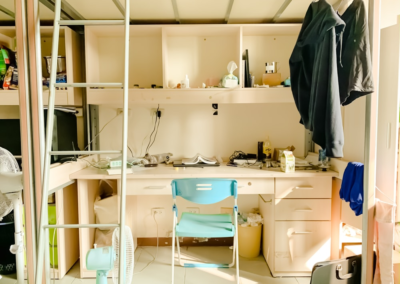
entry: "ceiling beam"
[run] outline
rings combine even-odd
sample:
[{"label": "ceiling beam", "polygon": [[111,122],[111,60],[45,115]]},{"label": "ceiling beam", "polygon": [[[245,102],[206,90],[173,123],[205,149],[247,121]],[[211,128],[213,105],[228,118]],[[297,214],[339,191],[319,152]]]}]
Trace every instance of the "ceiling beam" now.
[{"label": "ceiling beam", "polygon": [[181,23],[179,15],[178,8],[176,0],[171,0],[172,4],[175,17],[176,22],[180,23],[179,24]]},{"label": "ceiling beam", "polygon": [[[69,4],[65,1],[61,0],[61,19],[66,20],[84,20],[86,19]],[[40,0],[40,2],[52,11],[54,12],[55,8],[55,3],[51,0]]]},{"label": "ceiling beam", "polygon": [[271,21],[275,23],[278,20],[282,14],[286,9],[292,1],[293,0],[285,0],[284,2],[279,9]]},{"label": "ceiling beam", "polygon": [[15,13],[5,7],[1,5],[0,6],[0,11],[15,19]]},{"label": "ceiling beam", "polygon": [[113,0],[114,3],[123,16],[125,16],[125,8],[124,8],[119,0]]},{"label": "ceiling beam", "polygon": [[234,2],[234,0],[230,0],[229,5],[228,3],[228,7],[225,17],[225,23],[227,24],[229,20],[232,9]]}]

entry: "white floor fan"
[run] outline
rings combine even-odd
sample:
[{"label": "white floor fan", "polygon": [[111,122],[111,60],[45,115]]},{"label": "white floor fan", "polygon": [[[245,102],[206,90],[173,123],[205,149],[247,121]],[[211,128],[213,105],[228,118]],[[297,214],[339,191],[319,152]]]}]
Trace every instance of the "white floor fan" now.
[{"label": "white floor fan", "polygon": [[122,283],[131,284],[133,275],[134,265],[134,245],[131,231],[129,227],[125,225],[125,242],[121,243],[119,239],[119,227],[114,230],[112,238],[112,246],[107,246],[99,248],[95,248],[88,251],[86,258],[86,268],[89,270],[96,270],[96,284],[107,284],[107,276],[110,270],[112,272],[113,284],[119,284],[118,278],[120,262],[119,261],[119,249],[122,244],[125,252],[124,264],[124,273]]},{"label": "white floor fan", "polygon": [[20,170],[17,162],[12,154],[8,151],[0,147],[0,221],[14,209],[14,225],[15,231],[14,235],[15,239],[15,244],[10,247],[10,252],[16,255],[17,284],[24,284],[24,255],[23,234],[22,223],[21,208],[22,204],[21,195],[23,188],[22,172]]}]

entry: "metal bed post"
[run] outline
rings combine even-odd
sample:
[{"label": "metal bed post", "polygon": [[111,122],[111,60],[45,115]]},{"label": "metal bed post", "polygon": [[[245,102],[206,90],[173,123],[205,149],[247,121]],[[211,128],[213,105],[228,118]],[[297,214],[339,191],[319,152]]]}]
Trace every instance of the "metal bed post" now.
[{"label": "metal bed post", "polygon": [[127,159],[127,155],[128,145],[127,141],[128,139],[128,107],[129,99],[128,101],[129,67],[129,48],[130,16],[130,0],[125,0],[125,25],[124,29],[125,35],[124,54],[125,52],[123,91],[123,134],[122,141],[123,139],[122,148],[122,172],[121,181],[120,204],[120,233],[119,244],[120,242],[119,251],[119,284],[125,284],[125,272],[124,274],[125,265],[121,265],[125,259],[125,232],[126,192]]},{"label": "metal bed post", "polygon": [[[46,132],[42,192],[42,202],[40,219],[36,274],[35,283],[41,283],[43,278],[43,265],[45,260],[46,283],[48,283],[50,278],[50,267],[48,242],[46,242],[49,228],[89,228],[116,227],[120,227],[120,242],[121,244],[119,254],[120,267],[119,274],[119,284],[124,283],[125,241],[125,216],[126,174],[127,152],[128,118],[128,90],[129,68],[129,26],[130,22],[129,15],[129,0],[126,0],[125,15],[125,20],[61,20],[61,0],[55,0],[55,13],[52,46],[52,58],[51,65],[49,102],[47,120],[47,128]],[[82,155],[105,154],[122,154],[123,165],[122,170],[122,186],[120,200],[120,220],[119,224],[86,224],[48,225],[48,211],[47,199],[49,192],[50,163],[52,155]],[[123,87],[124,103],[123,140],[123,151],[52,151],[52,141],[54,114],[55,96],[56,87]],[[125,25],[125,54],[124,83],[56,83],[56,75],[60,25]],[[39,126],[44,128],[44,125]],[[56,189],[61,190],[62,188]]]}]

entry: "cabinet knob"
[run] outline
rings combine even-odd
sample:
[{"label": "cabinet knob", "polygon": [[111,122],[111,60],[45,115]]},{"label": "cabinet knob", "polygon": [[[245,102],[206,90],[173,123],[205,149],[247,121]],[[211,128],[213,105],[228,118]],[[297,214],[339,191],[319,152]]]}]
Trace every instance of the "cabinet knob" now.
[{"label": "cabinet knob", "polygon": [[253,184],[250,182],[248,182],[248,186],[251,186]]}]

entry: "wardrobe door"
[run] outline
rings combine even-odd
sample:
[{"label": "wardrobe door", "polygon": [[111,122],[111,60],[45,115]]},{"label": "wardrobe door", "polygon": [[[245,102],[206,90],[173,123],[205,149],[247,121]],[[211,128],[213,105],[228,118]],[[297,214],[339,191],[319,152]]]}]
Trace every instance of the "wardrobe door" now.
[{"label": "wardrobe door", "polygon": [[[400,76],[399,68],[400,64],[400,23],[381,30],[380,61],[378,117],[377,154],[376,177],[376,185],[384,194],[376,190],[376,197],[385,202],[394,203],[397,186],[396,182],[397,178],[398,156],[399,110],[399,90],[400,86],[399,82]],[[397,218],[399,222],[400,215],[398,210]]]}]

